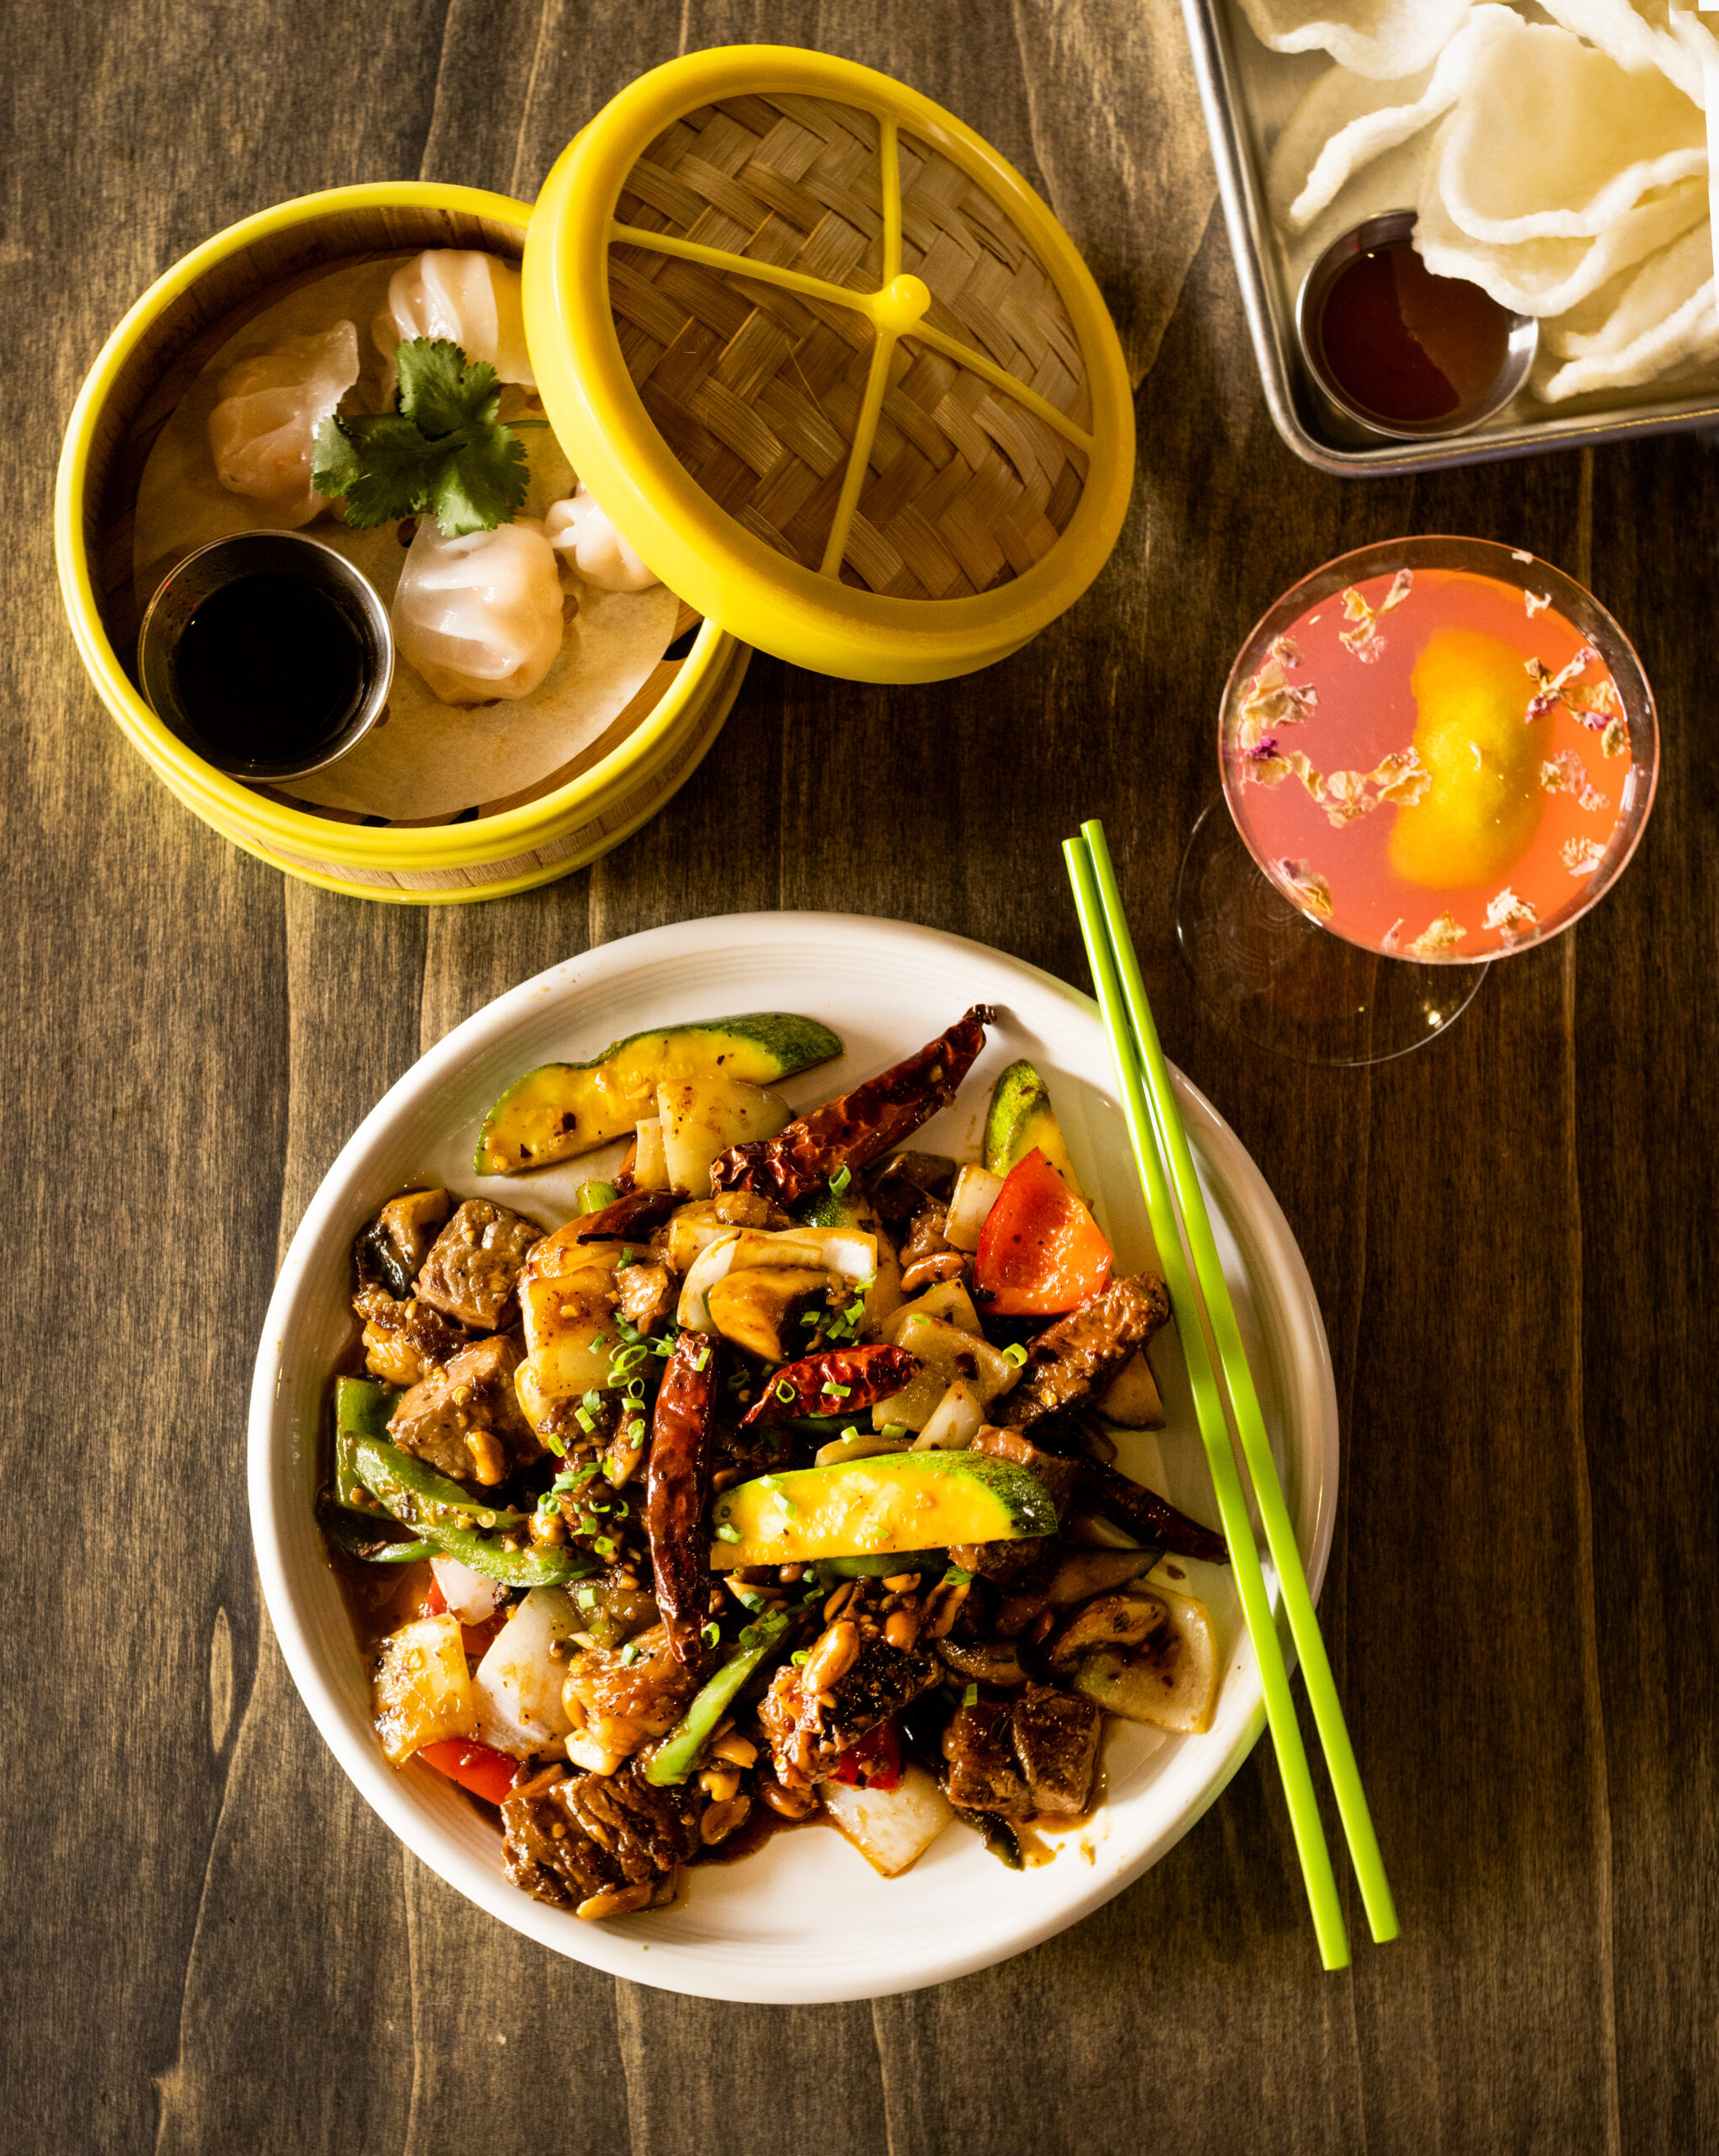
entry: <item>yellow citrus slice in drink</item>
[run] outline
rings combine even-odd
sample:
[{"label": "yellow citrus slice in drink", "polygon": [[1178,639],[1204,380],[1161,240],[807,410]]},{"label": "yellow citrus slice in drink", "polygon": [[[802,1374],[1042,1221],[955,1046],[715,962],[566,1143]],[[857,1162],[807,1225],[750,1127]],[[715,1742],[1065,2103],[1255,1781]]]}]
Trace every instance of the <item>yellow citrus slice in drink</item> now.
[{"label": "yellow citrus slice in drink", "polygon": [[1449,627],[1435,632],[1417,659],[1410,681],[1418,714],[1413,744],[1432,783],[1419,803],[1399,808],[1388,846],[1391,867],[1407,882],[1455,888],[1501,876],[1525,852],[1540,825],[1545,799],[1538,778],[1551,731],[1551,717],[1529,721],[1525,712],[1534,689],[1519,653],[1497,638],[1476,631]]}]

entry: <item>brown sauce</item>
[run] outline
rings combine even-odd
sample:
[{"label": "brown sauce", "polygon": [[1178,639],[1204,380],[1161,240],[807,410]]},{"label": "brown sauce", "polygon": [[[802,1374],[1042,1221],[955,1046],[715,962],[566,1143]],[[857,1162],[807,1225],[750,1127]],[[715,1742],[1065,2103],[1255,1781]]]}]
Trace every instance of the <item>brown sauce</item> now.
[{"label": "brown sauce", "polygon": [[1497,379],[1508,354],[1511,318],[1504,308],[1472,282],[1433,276],[1407,239],[1358,254],[1336,277],[1327,293],[1316,329],[1321,359],[1331,378],[1355,406],[1383,419],[1419,424],[1449,416],[1476,403]]}]

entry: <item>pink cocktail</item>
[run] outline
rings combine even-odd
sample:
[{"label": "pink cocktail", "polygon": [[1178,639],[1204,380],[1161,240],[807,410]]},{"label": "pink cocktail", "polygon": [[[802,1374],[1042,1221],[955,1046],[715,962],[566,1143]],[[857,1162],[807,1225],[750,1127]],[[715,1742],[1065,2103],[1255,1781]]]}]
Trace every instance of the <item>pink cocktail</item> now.
[{"label": "pink cocktail", "polygon": [[1220,760],[1230,819],[1209,811],[1190,841],[1177,889],[1177,937],[1204,996],[1228,1022],[1263,1044],[1306,1061],[1365,1063],[1400,1053],[1445,1027],[1471,996],[1489,959],[1528,949],[1571,925],[1607,891],[1635,851],[1653,798],[1658,753],[1653,700],[1636,654],[1611,616],[1579,584],[1529,552],[1487,542],[1427,536],[1381,543],[1337,558],[1289,590],[1257,625],[1235,662],[1220,706]]},{"label": "pink cocktail", "polygon": [[1658,755],[1651,696],[1635,655],[1615,623],[1579,586],[1530,554],[1481,542],[1423,539],[1369,549],[1329,565],[1282,599],[1248,640],[1225,694],[1221,749],[1224,785],[1234,819],[1255,859],[1285,898],[1325,928],[1380,954],[1429,962],[1471,962],[1522,948],[1567,926],[1607,889],[1632,851],[1651,801]]}]

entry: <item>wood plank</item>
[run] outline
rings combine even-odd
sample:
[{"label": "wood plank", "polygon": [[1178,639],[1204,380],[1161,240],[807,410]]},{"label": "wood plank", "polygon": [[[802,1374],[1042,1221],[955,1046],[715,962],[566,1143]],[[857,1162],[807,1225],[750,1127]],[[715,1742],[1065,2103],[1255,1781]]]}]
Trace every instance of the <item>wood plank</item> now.
[{"label": "wood plank", "polygon": [[[1719,1478],[1704,1348],[1719,1177],[1701,1119],[1718,1017],[1719,799],[1706,753],[1707,553],[1719,465],[1686,439],[1380,483],[1332,482],[1296,464],[1271,432],[1253,371],[1173,10],[1109,0],[937,10],[916,0],[643,0],[627,11],[531,0],[174,11],[153,0],[82,10],[23,0],[9,51],[5,292],[19,408],[53,416],[0,444],[24,609],[0,659],[15,724],[4,743],[8,1218],[23,1248],[0,1463],[34,1509],[0,1588],[7,1627],[1,2085],[21,2148],[527,2150],[559,2135],[599,2156],[675,2156],[737,2137],[759,2156],[815,2145],[929,2156],[983,2143],[1134,2152],[1152,2132],[1184,2149],[1681,2151],[1719,2143],[1719,1905],[1716,1907]],[[1275,1774],[1258,1753],[1183,1844],[1087,1922],[999,1970],[873,2004],[771,2010],[677,1999],[596,1975],[495,1924],[410,1859],[350,1788],[295,1694],[260,1605],[242,1476],[246,1380],[279,1252],[344,1138],[414,1057],[499,992],[557,960],[659,922],[754,908],[827,908],[926,921],[1084,978],[1055,841],[1092,812],[1107,819],[1166,1044],[1260,1159],[1305,1254],[1330,1327],[1345,1435],[1343,1502],[1322,1614],[1404,1916],[1405,1939],[1335,1979],[1317,1973]],[[590,873],[498,905],[397,910],[287,884],[190,817],[125,747],[79,670],[53,595],[45,444],[105,333],[153,275],[232,218],[311,188],[417,171],[529,197],[575,129],[633,76],[684,49],[758,39],[819,45],[900,74],[970,120],[1046,192],[1093,259],[1140,375],[1140,483],[1118,552],[1085,601],[1024,652],[967,682],[890,691],[827,681],[760,658],[712,755],[660,816]],[[1407,529],[1469,531],[1531,546],[1594,583],[1637,640],[1661,699],[1664,778],[1641,857],[1596,915],[1551,949],[1499,966],[1448,1039],[1372,1074],[1303,1070],[1238,1044],[1197,1003],[1171,931],[1184,837],[1216,787],[1213,719],[1229,657],[1266,603],[1329,554]]]}]

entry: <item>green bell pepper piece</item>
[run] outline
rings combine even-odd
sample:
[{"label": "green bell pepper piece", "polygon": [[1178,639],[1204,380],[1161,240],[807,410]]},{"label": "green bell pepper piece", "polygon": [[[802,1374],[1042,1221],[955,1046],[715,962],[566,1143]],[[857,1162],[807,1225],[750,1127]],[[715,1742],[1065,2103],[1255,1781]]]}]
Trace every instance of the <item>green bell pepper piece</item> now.
[{"label": "green bell pepper piece", "polygon": [[357,1449],[360,1440],[382,1445],[394,1458],[391,1463],[393,1481],[415,1501],[417,1517],[395,1513],[409,1525],[426,1527],[446,1515],[446,1524],[456,1529],[475,1526],[495,1532],[514,1532],[528,1525],[529,1514],[508,1507],[491,1507],[456,1484],[391,1444],[387,1423],[402,1395],[393,1389],[364,1380],[343,1378],[336,1382],[336,1497],[347,1509],[365,1512],[370,1508],[350,1505],[350,1491],[355,1482],[382,1497],[359,1466]]},{"label": "green bell pepper piece", "polygon": [[655,1786],[684,1783],[715,1727],[745,1684],[781,1646],[800,1622],[803,1613],[798,1608],[772,1610],[758,1617],[743,1630],[735,1652],[697,1694],[683,1716],[644,1767],[645,1780]]}]

